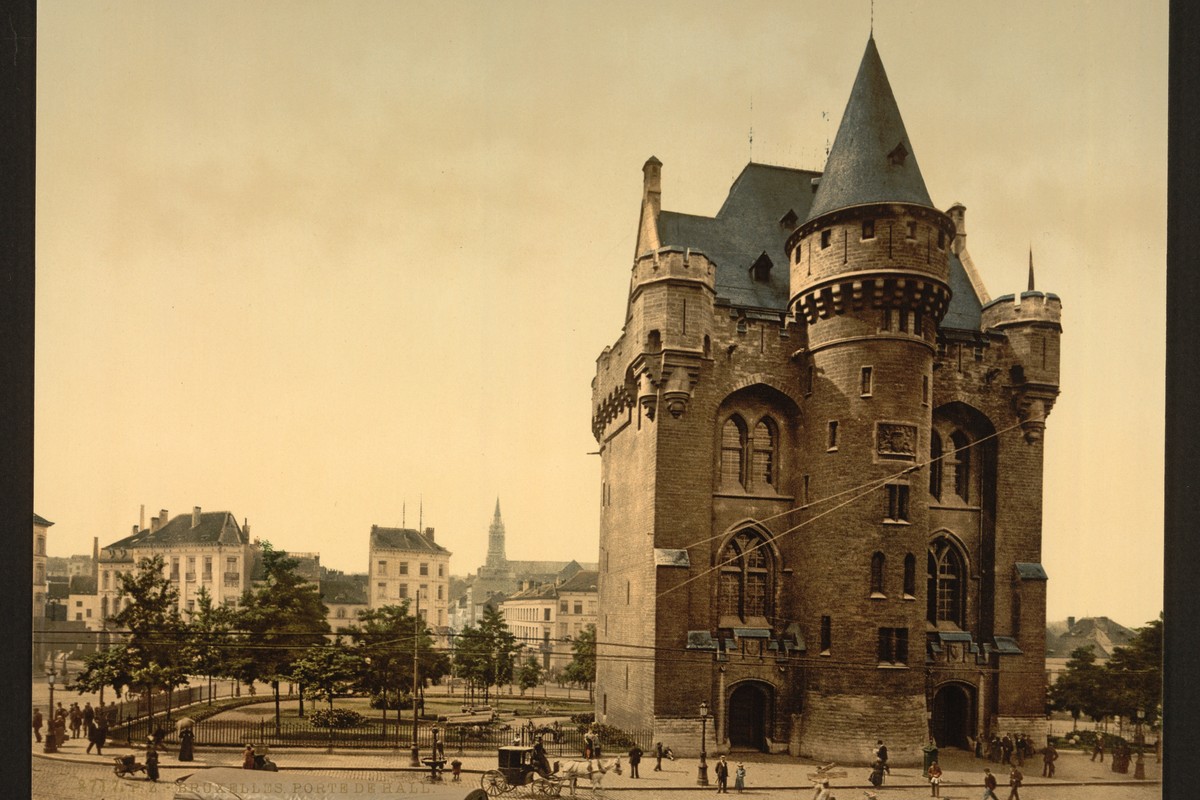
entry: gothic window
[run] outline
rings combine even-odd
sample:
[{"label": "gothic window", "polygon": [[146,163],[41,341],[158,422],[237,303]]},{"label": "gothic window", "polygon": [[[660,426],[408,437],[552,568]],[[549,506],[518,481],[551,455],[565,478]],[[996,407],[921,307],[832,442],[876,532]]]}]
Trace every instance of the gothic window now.
[{"label": "gothic window", "polygon": [[765,418],[757,424],[754,431],[752,442],[752,453],[751,462],[752,466],[751,483],[760,483],[767,486],[774,485],[774,460],[776,444],[776,436],[772,423]]},{"label": "gothic window", "polygon": [[950,622],[962,628],[964,624],[964,607],[966,574],[964,561],[958,549],[946,538],[940,537],[931,544],[928,559],[928,597],[927,618],[931,623]]},{"label": "gothic window", "polygon": [[886,518],[891,521],[909,521],[909,486],[905,484],[889,484],[886,486],[888,502]]},{"label": "gothic window", "polygon": [[743,448],[744,426],[740,418],[736,416],[727,420],[722,430],[720,478],[722,484],[730,486],[743,484]]},{"label": "gothic window", "polygon": [[950,435],[954,450],[948,459],[953,469],[954,491],[963,502],[969,501],[970,467],[970,443],[965,434],[960,431],[956,431]]},{"label": "gothic window", "polygon": [[721,617],[736,617],[744,621],[752,617],[767,617],[770,611],[771,557],[765,538],[757,533],[747,531],[737,534],[723,550],[719,560],[720,570],[718,582],[718,610]]},{"label": "gothic window", "polygon": [[885,557],[881,552],[877,552],[872,555],[871,564],[870,590],[872,596],[884,596],[884,575]]},{"label": "gothic window", "polygon": [[879,638],[878,659],[881,664],[907,664],[908,658],[908,630],[904,628],[878,628]]},{"label": "gothic window", "polygon": [[723,425],[721,441],[720,484],[727,488],[738,486],[748,489],[774,487],[777,481],[777,459],[779,440],[778,428],[770,417],[763,417],[750,432],[740,416],[734,415]]},{"label": "gothic window", "polygon": [[931,431],[931,445],[929,469],[929,492],[936,499],[940,500],[942,492],[942,481],[943,467],[942,458],[943,452],[941,439],[937,431]]},{"label": "gothic window", "polygon": [[903,591],[906,596],[910,598],[915,597],[915,556],[910,553],[905,556],[904,565]]}]

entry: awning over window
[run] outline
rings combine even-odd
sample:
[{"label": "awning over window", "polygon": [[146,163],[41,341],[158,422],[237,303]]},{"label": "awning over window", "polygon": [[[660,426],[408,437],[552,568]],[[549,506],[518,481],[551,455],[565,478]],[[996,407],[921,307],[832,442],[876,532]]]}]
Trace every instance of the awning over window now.
[{"label": "awning over window", "polygon": [[969,632],[955,631],[938,631],[937,635],[940,641],[944,643],[949,642],[972,642],[972,637]]},{"label": "awning over window", "polygon": [[1034,580],[1047,581],[1048,577],[1043,567],[1040,563],[1023,562],[1015,562],[1015,567],[1018,578],[1022,580]]},{"label": "awning over window", "polygon": [[745,638],[766,639],[770,638],[770,630],[765,628],[733,628],[733,633],[735,638]]},{"label": "awning over window", "polygon": [[1015,639],[1011,637],[1003,636],[995,636],[995,650],[1000,655],[1023,655],[1023,651],[1019,647]]},{"label": "awning over window", "polygon": [[655,566],[664,566],[687,567],[691,566],[688,551],[683,549],[654,548],[654,558]]},{"label": "awning over window", "polygon": [[705,650],[717,650],[717,644],[709,631],[689,631],[688,633],[686,649]]}]

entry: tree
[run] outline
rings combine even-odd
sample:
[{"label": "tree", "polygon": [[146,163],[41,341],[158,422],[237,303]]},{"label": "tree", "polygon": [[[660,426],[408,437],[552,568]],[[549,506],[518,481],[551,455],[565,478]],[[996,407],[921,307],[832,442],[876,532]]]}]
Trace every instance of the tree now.
[{"label": "tree", "polygon": [[542,666],[535,656],[530,655],[524,663],[519,669],[517,678],[523,696],[527,689],[535,688],[541,682],[543,675],[543,671]]},{"label": "tree", "polygon": [[317,585],[307,581],[295,571],[300,562],[287,556],[286,551],[274,549],[269,542],[261,542],[264,580],[258,588],[244,592],[241,607],[235,615],[233,626],[238,633],[240,655],[234,661],[237,677],[247,683],[262,679],[271,683],[274,698],[276,731],[280,724],[280,705],[279,682],[290,674],[292,665],[308,647],[323,643],[329,628],[326,618],[327,610],[321,599]]},{"label": "tree", "polygon": [[563,677],[568,681],[582,686],[588,689],[591,698],[596,675],[596,629],[594,624],[588,624],[572,642],[573,660],[563,669]]},{"label": "tree", "polygon": [[1051,702],[1055,709],[1069,712],[1074,720],[1073,729],[1077,728],[1078,720],[1081,714],[1085,713],[1090,716],[1103,705],[1100,695],[1100,686],[1102,678],[1102,669],[1095,663],[1096,657],[1091,645],[1077,648],[1073,651],[1064,671],[1050,689]]},{"label": "tree", "polygon": [[353,653],[340,641],[311,646],[291,663],[289,678],[306,686],[311,695],[318,700],[327,700],[332,712],[335,696],[347,694],[352,688],[361,668],[361,659]]},{"label": "tree", "polygon": [[1143,712],[1146,722],[1152,725],[1157,721],[1162,694],[1163,670],[1162,663],[1163,641],[1163,624],[1161,616],[1138,629],[1135,636],[1128,644],[1114,649],[1111,659],[1105,666],[1105,686],[1109,695],[1107,704],[1114,712],[1128,719],[1135,719],[1139,710]]},{"label": "tree", "polygon": [[181,657],[186,639],[185,628],[178,609],[178,593],[164,573],[164,560],[160,555],[139,560],[136,572],[119,574],[119,596],[131,599],[111,620],[120,628],[126,630],[125,662],[130,684],[144,689],[148,700],[148,713],[152,713],[152,693],[160,687],[168,692],[168,715],[170,711],[170,693],[173,688],[187,683],[186,669]]},{"label": "tree", "polygon": [[[389,702],[389,691],[401,687],[411,687],[413,682],[412,668],[413,660],[414,620],[410,613],[410,604],[407,599],[398,604],[358,612],[359,622],[349,627],[347,632],[354,645],[360,663],[358,685],[372,695],[382,698],[384,726],[386,731],[386,719]],[[445,673],[447,667],[445,655],[434,652],[432,637],[424,624],[420,624],[417,641],[418,683],[424,687],[426,680],[438,678]]]},{"label": "tree", "polygon": [[104,700],[104,688],[111,687],[118,695],[131,684],[126,648],[120,646],[103,648],[84,657],[84,670],[76,678],[74,686],[81,694],[98,692],[100,701]]},{"label": "tree", "polygon": [[472,693],[476,687],[483,689],[485,703],[489,698],[490,687],[510,683],[513,678],[515,657],[518,647],[514,636],[497,610],[488,606],[478,627],[466,626],[455,640],[455,651],[454,662],[460,676],[466,680]]},{"label": "tree", "polygon": [[192,674],[207,676],[209,683],[209,693],[211,702],[212,678],[238,675],[229,658],[231,641],[230,632],[233,625],[233,614],[229,608],[213,604],[212,598],[206,587],[201,587],[197,594],[195,610],[190,611],[186,629],[187,641],[183,656]]}]

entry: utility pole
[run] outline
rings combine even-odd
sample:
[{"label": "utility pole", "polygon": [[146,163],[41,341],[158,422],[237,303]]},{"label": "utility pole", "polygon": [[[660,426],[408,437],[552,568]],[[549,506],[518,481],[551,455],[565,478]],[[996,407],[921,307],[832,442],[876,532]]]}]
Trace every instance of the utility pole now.
[{"label": "utility pole", "polygon": [[413,666],[412,693],[411,698],[413,713],[412,744],[410,766],[420,767],[418,740],[418,718],[417,699],[418,677],[418,648],[420,632],[420,588],[416,592],[416,601],[414,617]]}]

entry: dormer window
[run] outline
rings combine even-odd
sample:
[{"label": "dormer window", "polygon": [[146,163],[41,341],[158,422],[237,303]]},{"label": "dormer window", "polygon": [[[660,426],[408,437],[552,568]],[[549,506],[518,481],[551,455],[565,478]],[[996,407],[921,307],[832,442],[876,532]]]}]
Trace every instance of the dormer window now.
[{"label": "dormer window", "polygon": [[794,229],[799,219],[796,213],[790,208],[785,215],[780,220],[780,226],[789,229]]},{"label": "dormer window", "polygon": [[773,265],[773,263],[765,251],[764,251],[752,265],[749,270],[752,280],[759,283],[765,283],[769,281],[770,271]]},{"label": "dormer window", "polygon": [[904,165],[906,159],[910,153],[901,140],[896,146],[887,156],[890,165],[899,166]]}]

